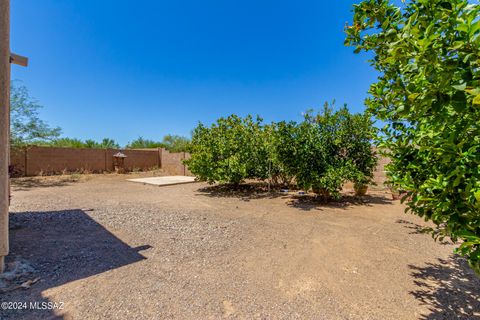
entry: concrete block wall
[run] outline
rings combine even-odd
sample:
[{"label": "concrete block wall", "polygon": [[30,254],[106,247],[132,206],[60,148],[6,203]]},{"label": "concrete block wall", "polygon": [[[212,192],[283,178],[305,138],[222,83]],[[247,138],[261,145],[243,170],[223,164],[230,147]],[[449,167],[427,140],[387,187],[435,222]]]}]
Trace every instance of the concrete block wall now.
[{"label": "concrete block wall", "polygon": [[188,170],[188,173],[186,167],[187,166],[183,165],[183,161],[186,157],[187,153],[183,152],[177,153],[170,153],[168,150],[162,149],[161,156],[161,168],[166,172],[172,175],[192,175]]},{"label": "concrete block wall", "polygon": [[380,187],[384,186],[384,183],[387,179],[386,174],[385,167],[390,161],[390,159],[388,158],[383,157],[379,157],[376,169],[374,173],[374,180],[377,184]]},{"label": "concrete block wall", "polygon": [[39,147],[34,146],[25,148],[26,156],[26,166],[25,175],[30,176],[41,174],[54,174],[64,172],[87,171],[96,173],[105,171],[105,150],[99,149],[85,149],[65,148]]},{"label": "concrete block wall", "polygon": [[[137,170],[146,170],[161,167],[160,158],[160,153],[159,149],[142,149],[140,150],[132,149],[120,150],[122,151],[121,152],[127,156],[124,163],[126,169],[130,171]],[[119,151],[121,151],[117,149],[106,149],[106,153],[105,157],[106,161],[105,169],[104,171],[108,172],[112,172],[114,169],[113,155]]]},{"label": "concrete block wall", "polygon": [[[189,176],[193,176],[193,175],[189,169],[187,168],[189,167],[184,166],[185,168],[185,174],[183,175]],[[191,155],[189,153],[185,153],[184,157],[185,159],[186,160],[191,158]]]},{"label": "concrete block wall", "polygon": [[[12,176],[28,176],[58,174],[65,172],[90,172],[94,173],[111,172],[114,170],[113,161],[113,155],[121,150],[115,149],[97,149],[65,148],[45,147],[32,146],[24,148],[11,148],[11,171]],[[125,160],[125,166],[127,170],[147,170],[155,168],[162,168],[166,174],[173,175],[181,175],[190,174],[181,161],[186,158],[186,153],[171,153],[164,149],[129,149],[120,151],[128,157]]]},{"label": "concrete block wall", "polygon": [[22,148],[12,148],[10,152],[10,164],[11,162],[10,169],[10,175],[13,176],[20,176],[25,175],[26,165],[26,150]]},{"label": "concrete block wall", "polygon": [[[127,157],[125,160],[125,166],[127,170],[134,170],[138,169],[141,170],[157,168],[161,168],[161,164],[160,153],[158,149],[148,150],[121,150]],[[113,156],[112,158],[112,164],[113,162]]]}]

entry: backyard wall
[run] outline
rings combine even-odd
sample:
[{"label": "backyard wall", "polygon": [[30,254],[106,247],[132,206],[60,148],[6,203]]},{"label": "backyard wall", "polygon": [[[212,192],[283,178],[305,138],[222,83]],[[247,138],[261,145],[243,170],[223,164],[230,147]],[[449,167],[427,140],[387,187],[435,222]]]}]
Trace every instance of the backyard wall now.
[{"label": "backyard wall", "polygon": [[67,172],[90,172],[94,173],[111,172],[114,170],[113,163],[113,155],[120,151],[126,155],[125,162],[125,168],[130,171],[135,170],[146,170],[156,168],[162,168],[166,174],[173,175],[188,175],[190,174],[181,161],[186,157],[185,153],[171,153],[164,149],[129,149],[125,150],[113,149],[96,149],[44,147],[31,146],[24,148],[12,148],[11,153],[11,176],[28,176],[56,174]]},{"label": "backyard wall", "polygon": [[376,184],[380,187],[382,187],[385,181],[387,180],[385,168],[385,165],[389,163],[391,161],[387,158],[383,157],[379,157],[378,162],[376,169],[374,173],[374,180]]},{"label": "backyard wall", "polygon": [[180,166],[178,164],[188,157],[189,159],[190,155],[184,152],[176,153],[170,153],[168,150],[162,149],[161,156],[162,169],[166,172],[168,172],[173,175],[192,175],[188,169],[184,165]]},{"label": "backyard wall", "polygon": [[[90,172],[94,173],[111,172],[114,170],[113,163],[113,155],[120,151],[120,149],[91,149],[43,147],[32,146],[24,148],[12,148],[11,153],[11,176],[32,176],[44,174],[57,174],[65,172]],[[130,171],[137,170],[148,170],[154,168],[161,168],[167,175],[192,175],[190,171],[183,164],[182,160],[190,158],[190,154],[184,152],[172,153],[165,149],[160,148],[158,149],[131,149],[121,150],[126,155],[125,162],[125,168]],[[378,186],[382,186],[386,179],[385,166],[388,162],[388,158],[379,158],[378,164],[375,172],[374,179]]]}]

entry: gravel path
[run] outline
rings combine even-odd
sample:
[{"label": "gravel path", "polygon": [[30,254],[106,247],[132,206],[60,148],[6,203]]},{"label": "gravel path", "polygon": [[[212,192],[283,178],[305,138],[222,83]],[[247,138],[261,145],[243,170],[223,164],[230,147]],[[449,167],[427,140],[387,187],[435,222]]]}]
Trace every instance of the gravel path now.
[{"label": "gravel path", "polygon": [[418,232],[425,224],[417,217],[403,213],[404,208],[396,201],[392,202],[384,192],[373,192],[362,201],[346,202],[324,205],[291,195],[246,192],[226,193],[201,183],[163,187],[148,186],[125,181],[125,176],[99,175],[76,182],[54,178],[28,183],[19,180],[14,186],[11,210],[11,255],[7,258],[11,268],[18,267],[21,272],[10,280],[10,286],[32,280],[29,288],[0,293],[0,301],[43,302],[63,308],[54,310],[0,310],[1,319],[351,319],[472,319],[480,316],[480,282],[461,259],[452,256],[453,245],[436,243],[429,236]]}]

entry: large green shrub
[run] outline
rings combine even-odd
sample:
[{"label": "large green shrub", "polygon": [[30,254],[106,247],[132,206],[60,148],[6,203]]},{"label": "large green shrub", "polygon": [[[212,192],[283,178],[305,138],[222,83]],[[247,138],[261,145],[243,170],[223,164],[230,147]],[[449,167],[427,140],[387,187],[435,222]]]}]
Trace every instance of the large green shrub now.
[{"label": "large green shrub", "polygon": [[294,181],[297,170],[299,164],[298,151],[300,147],[298,143],[298,132],[299,132],[297,123],[292,121],[288,122],[282,121],[277,123],[273,123],[264,127],[264,131],[265,141],[268,153],[268,175],[272,183],[278,186],[289,187]]},{"label": "large green shrub", "polygon": [[232,115],[226,118],[219,118],[216,123],[209,127],[200,124],[194,129],[191,142],[189,148],[191,155],[191,159],[185,161],[190,171],[201,180],[211,183],[218,182],[237,184],[241,183],[246,179],[264,179],[268,177],[267,151],[265,146],[263,130],[260,117],[254,120],[250,115],[245,118],[241,118],[235,115]]},{"label": "large green shrub", "polygon": [[260,118],[254,119],[250,116],[243,118],[233,115],[227,118],[221,118],[209,128],[201,124],[195,128],[190,145],[191,158],[185,162],[191,172],[201,180],[211,183],[218,182],[238,184],[247,179],[268,180],[278,186],[288,186],[294,183],[299,187],[307,190],[311,188],[322,195],[338,197],[343,184],[347,179],[365,184],[371,182],[376,160],[371,144],[374,132],[372,122],[367,114],[351,114],[345,106],[335,112],[333,107],[326,104],[322,112],[315,114],[308,112],[301,123],[283,121],[264,126]]},{"label": "large green shrub", "polygon": [[299,145],[297,159],[297,167],[296,176],[299,185],[307,189],[311,187],[321,192],[337,197],[345,181],[350,180],[357,183],[367,184],[372,182],[374,169],[377,163],[377,159],[372,148],[372,140],[375,134],[375,130],[368,114],[351,114],[345,105],[336,112],[333,107],[334,103],[330,105],[326,103],[322,112],[315,115],[307,113],[303,122],[299,125],[297,141]]},{"label": "large green shrub", "polygon": [[390,182],[393,186],[407,191],[406,202],[410,211],[435,223],[439,227],[432,233],[437,237],[449,236],[453,240],[464,240],[457,252],[466,256],[474,270],[480,272],[480,60],[480,6],[465,0],[418,0],[405,2],[400,8],[385,0],[366,0],[355,6],[353,24],[347,28],[347,44],[355,46],[358,53],[362,50],[374,52],[371,63],[380,74],[379,81],[371,86],[370,97],[367,101],[368,109],[378,118],[387,122],[383,132],[382,146],[392,161],[388,167]]},{"label": "large green shrub", "polygon": [[337,113],[334,112],[326,103],[323,111],[315,115],[309,112],[305,115],[305,120],[298,125],[298,143],[299,147],[298,154],[298,165],[296,175],[297,182],[299,186],[305,189],[313,188],[315,192],[325,195],[331,195],[337,197],[341,188],[347,177],[347,171],[340,155],[341,146],[338,137],[339,119]]},{"label": "large green shrub", "polygon": [[339,128],[338,127],[337,138],[339,143],[340,153],[343,159],[345,165],[348,169],[348,179],[353,182],[358,186],[370,184],[374,183],[373,176],[378,160],[376,153],[372,148],[372,144],[376,138],[377,130],[371,118],[370,114],[366,112],[353,114],[349,112],[346,106],[338,110],[337,120]]}]

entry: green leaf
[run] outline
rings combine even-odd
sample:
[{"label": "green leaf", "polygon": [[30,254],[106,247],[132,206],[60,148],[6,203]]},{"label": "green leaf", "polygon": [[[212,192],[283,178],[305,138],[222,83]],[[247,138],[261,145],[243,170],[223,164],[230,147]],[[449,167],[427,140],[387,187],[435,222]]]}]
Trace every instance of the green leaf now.
[{"label": "green leaf", "polygon": [[470,33],[472,35],[473,35],[477,32],[480,31],[480,20],[478,20],[471,26]]},{"label": "green leaf", "polygon": [[477,190],[474,194],[476,200],[479,205],[480,203],[480,190]]},{"label": "green leaf", "polygon": [[473,104],[476,105],[480,105],[480,93],[478,96],[477,94],[473,100]]},{"label": "green leaf", "polygon": [[464,84],[457,85],[453,85],[452,87],[459,91],[464,91],[466,88],[466,83],[462,83]]}]

